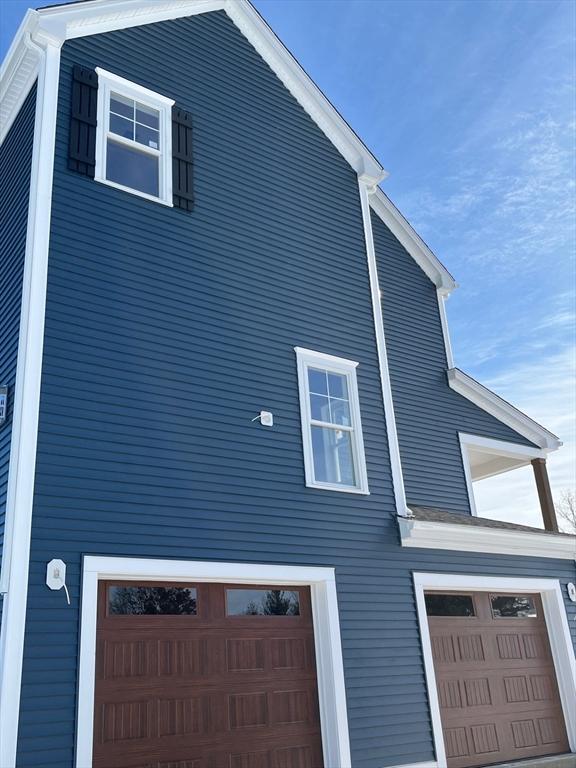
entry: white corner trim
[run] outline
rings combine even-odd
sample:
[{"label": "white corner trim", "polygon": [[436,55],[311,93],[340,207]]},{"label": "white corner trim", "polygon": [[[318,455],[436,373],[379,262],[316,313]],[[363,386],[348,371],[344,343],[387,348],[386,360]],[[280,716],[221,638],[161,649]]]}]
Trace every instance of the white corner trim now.
[{"label": "white corner trim", "polygon": [[541,595],[549,638],[558,682],[570,748],[572,752],[576,752],[576,710],[572,704],[576,699],[576,664],[560,582],[553,579],[543,579],[473,576],[455,574],[415,573],[413,577],[428,693],[436,756],[439,768],[446,768],[446,760],[439,703],[430,636],[424,596],[426,589],[448,589],[474,591],[537,593]]},{"label": "white corner trim", "polygon": [[402,516],[407,513],[407,507],[400,453],[389,370],[381,299],[381,295],[371,221],[369,195],[367,186],[363,180],[359,179],[359,190],[366,248],[377,350],[383,399],[392,478],[397,514]]},{"label": "white corner trim", "polygon": [[60,55],[60,48],[46,40],[40,56],[31,175],[22,299],[6,509],[6,528],[0,589],[5,592],[0,643],[0,766],[13,766],[16,759],[18,724],[28,584],[29,560],[43,348],[52,193]]},{"label": "white corner trim", "polygon": [[281,42],[264,20],[247,0],[92,0],[88,2],[43,9],[28,13],[20,28],[0,71],[0,90],[4,96],[1,116],[3,128],[7,131],[15,116],[17,104],[22,102],[30,86],[29,62],[25,55],[24,38],[40,29],[60,44],[69,39],[220,10],[224,10],[232,21],[250,42],[296,99],[358,174],[364,174],[374,186],[387,175],[382,166]]},{"label": "white corner trim", "polygon": [[[361,417],[361,413],[356,371],[358,362],[311,350],[295,347],[297,365],[302,436],[306,486],[318,489],[369,495],[369,490]],[[345,376],[347,380],[351,426],[340,428],[350,432],[355,476],[356,481],[355,485],[347,486],[317,480],[315,476],[314,455],[311,430],[312,426],[325,426],[312,418],[308,377],[308,369],[312,367],[322,368]]]},{"label": "white corner trim", "polygon": [[[167,97],[101,68],[95,67],[98,78],[97,115],[95,168],[95,181],[126,191],[135,195],[173,208],[172,179],[173,172],[172,147],[172,107],[175,103],[174,99]],[[150,150],[145,146],[110,133],[110,100],[112,91],[151,107],[159,112],[159,150]],[[159,175],[159,195],[155,196],[106,178],[108,142],[109,138],[141,153],[151,153],[157,158]]]},{"label": "white corner trim", "polygon": [[387,196],[380,188],[376,188],[370,196],[370,206],[430,279],[444,295],[449,295],[458,285],[452,276],[444,266]]},{"label": "white corner trim", "polygon": [[403,547],[410,547],[430,549],[464,551],[521,556],[576,560],[576,536],[560,535],[500,528],[492,528],[475,525],[419,520],[414,518],[401,521],[401,543]]},{"label": "white corner trim", "polygon": [[76,762],[77,768],[91,768],[92,764],[98,581],[102,579],[188,581],[254,584],[289,584],[310,586],[311,590],[324,765],[351,768],[351,760],[337,597],[334,570],[322,567],[147,559],[85,556],[83,568],[79,667]]},{"label": "white corner trim", "polygon": [[546,451],[552,451],[558,449],[562,444],[558,437],[470,376],[457,368],[451,368],[447,372],[449,386],[455,391],[488,413]]},{"label": "white corner trim", "polygon": [[445,303],[449,297],[449,293],[440,289],[437,289],[437,298],[440,318],[446,355],[447,365],[448,368],[454,368],[454,363],[453,352],[451,342],[447,315]]}]

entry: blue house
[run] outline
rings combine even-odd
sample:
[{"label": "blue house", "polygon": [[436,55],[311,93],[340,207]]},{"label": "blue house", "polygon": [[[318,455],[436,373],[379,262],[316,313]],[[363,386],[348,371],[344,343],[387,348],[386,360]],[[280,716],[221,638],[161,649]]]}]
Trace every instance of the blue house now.
[{"label": "blue house", "polygon": [[[575,681],[576,593],[575,538],[557,531],[545,457],[560,446],[558,438],[453,365],[443,304],[455,281],[382,191],[383,168],[246,0],[89,0],[28,12],[1,69],[2,238],[0,284],[0,508],[3,527],[0,722],[0,767],[7,768],[466,768],[559,755],[576,753]],[[532,464],[541,502],[544,529],[487,520],[475,514],[473,481]]]}]

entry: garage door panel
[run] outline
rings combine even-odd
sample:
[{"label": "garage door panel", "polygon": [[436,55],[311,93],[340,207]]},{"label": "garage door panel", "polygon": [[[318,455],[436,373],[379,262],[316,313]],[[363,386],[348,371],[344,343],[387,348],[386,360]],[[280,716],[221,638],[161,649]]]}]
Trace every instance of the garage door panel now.
[{"label": "garage door panel", "polygon": [[252,729],[225,737],[220,736],[217,741],[207,735],[196,737],[192,740],[184,735],[150,741],[148,746],[136,745],[131,748],[121,744],[102,747],[94,761],[94,768],[139,768],[150,765],[190,762],[202,768],[228,768],[235,764],[252,766],[265,765],[271,768],[299,768],[302,764],[306,768],[319,768],[322,764],[322,754],[315,730],[311,727],[305,728],[288,727],[280,734],[261,737]]},{"label": "garage door panel", "polygon": [[100,584],[97,642],[94,760],[95,768],[139,768],[192,765],[196,768],[230,768],[235,765],[258,768],[322,768],[322,756],[312,615],[308,588],[259,587],[250,591],[223,584],[167,585],[166,591],[149,584]]},{"label": "garage door panel", "polygon": [[[466,601],[461,593],[442,600],[442,593],[435,593],[433,601],[427,601],[427,609],[443,615],[428,616],[447,760],[449,768],[464,768],[562,752],[568,750],[568,745],[559,694],[541,602],[539,596],[502,596],[476,592]],[[504,611],[517,615],[503,617]],[[466,616],[449,614],[469,612]]]}]

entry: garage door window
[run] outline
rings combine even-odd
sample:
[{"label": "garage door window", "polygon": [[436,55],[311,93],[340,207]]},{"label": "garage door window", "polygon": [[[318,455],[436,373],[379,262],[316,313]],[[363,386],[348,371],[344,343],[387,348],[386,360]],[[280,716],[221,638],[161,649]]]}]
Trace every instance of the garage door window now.
[{"label": "garage door window", "polygon": [[474,602],[471,595],[454,594],[425,594],[426,611],[428,616],[441,617],[475,617]]},{"label": "garage door window", "polygon": [[491,603],[492,613],[495,618],[537,618],[537,613],[534,600],[531,596],[523,595],[504,595],[494,596],[491,596]]},{"label": "garage door window", "polygon": [[108,588],[108,615],[197,615],[197,589],[192,587],[168,586],[137,586],[113,585]]},{"label": "garage door window", "polygon": [[227,616],[300,616],[300,597],[298,591],[287,590],[247,589],[226,589]]}]

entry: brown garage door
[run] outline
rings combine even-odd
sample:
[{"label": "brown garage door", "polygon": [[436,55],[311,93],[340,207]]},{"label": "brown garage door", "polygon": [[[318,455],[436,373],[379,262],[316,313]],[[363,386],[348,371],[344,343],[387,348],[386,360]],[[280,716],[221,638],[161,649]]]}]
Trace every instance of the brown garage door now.
[{"label": "brown garage door", "polygon": [[248,587],[239,585],[112,582],[101,582],[99,589],[95,699],[94,768],[323,768],[310,595],[308,587]]},{"label": "brown garage door", "polygon": [[478,593],[426,593],[426,602],[447,758],[449,768],[464,768],[569,751],[565,727],[540,596]]}]

